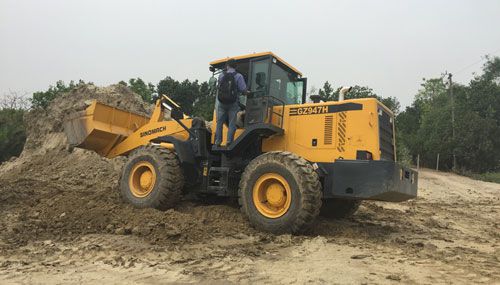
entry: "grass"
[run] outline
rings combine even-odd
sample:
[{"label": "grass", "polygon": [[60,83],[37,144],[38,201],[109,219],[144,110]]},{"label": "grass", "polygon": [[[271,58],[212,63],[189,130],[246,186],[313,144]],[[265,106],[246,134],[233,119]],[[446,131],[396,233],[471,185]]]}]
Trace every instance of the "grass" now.
[{"label": "grass", "polygon": [[473,178],[480,180],[489,182],[500,183],[500,172],[487,172],[489,173],[476,174],[472,174]]}]

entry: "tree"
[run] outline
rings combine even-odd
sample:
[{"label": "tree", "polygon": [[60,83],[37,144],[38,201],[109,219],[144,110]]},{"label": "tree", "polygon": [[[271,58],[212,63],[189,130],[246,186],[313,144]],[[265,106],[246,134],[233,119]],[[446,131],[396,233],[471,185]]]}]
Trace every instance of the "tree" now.
[{"label": "tree", "polygon": [[415,101],[396,117],[396,136],[397,150],[405,148],[408,154],[415,160],[417,154],[423,153],[422,145],[419,140],[419,137],[417,133],[419,128],[421,124],[422,110],[422,106],[421,101]]},{"label": "tree", "polygon": [[18,156],[22,151],[26,138],[25,125],[24,127],[23,118],[24,113],[29,107],[29,101],[25,95],[22,95],[16,92],[10,92],[9,94],[5,94],[0,101],[0,162],[6,161],[13,156]]},{"label": "tree", "polygon": [[396,97],[387,97],[383,98],[379,97],[378,100],[392,111],[396,116],[399,114],[400,110],[400,103]]},{"label": "tree", "polygon": [[50,103],[57,97],[64,93],[69,91],[74,88],[85,83],[83,80],[79,80],[75,85],[75,81],[70,81],[69,85],[66,85],[62,80],[56,82],[55,86],[51,85],[49,86],[48,90],[44,91],[34,92],[31,100],[32,108],[43,108],[43,109],[47,108]]},{"label": "tree", "polygon": [[30,101],[28,97],[27,93],[21,94],[17,92],[11,91],[9,93],[5,94],[1,97],[0,98],[0,109],[6,109],[25,110],[29,109],[30,105]]},{"label": "tree", "polygon": [[[372,88],[365,86],[354,85],[350,91],[345,95],[345,99],[349,99],[368,98],[380,98],[373,90]],[[338,100],[338,94],[340,90],[343,87],[339,87],[336,92],[336,100]]]},{"label": "tree", "polygon": [[[318,93],[324,101],[333,101],[334,91],[331,85],[328,81],[326,81],[323,86],[323,88],[320,88],[318,92]],[[338,96],[337,97],[338,99]]]},{"label": "tree", "polygon": [[[399,114],[400,104],[396,97],[386,97],[386,98],[378,96],[371,87],[355,85],[345,96],[345,99],[370,98],[376,98],[396,114]],[[330,83],[326,81],[323,86],[318,92],[321,97],[323,101],[338,101],[339,97],[339,92],[342,87],[338,87],[335,91],[332,87]]]},{"label": "tree", "polygon": [[453,153],[455,153],[459,170],[477,172],[497,171],[500,167],[500,57],[487,57],[481,75],[476,76],[468,85],[453,84],[455,119],[455,135],[453,140],[452,132],[451,113],[452,103],[448,87],[441,78],[424,79],[422,84],[411,106],[407,107],[396,119],[399,139],[413,157],[420,154],[422,165],[434,166],[437,154],[440,154],[440,168],[452,169]]},{"label": "tree", "polygon": [[210,93],[209,86],[208,82],[204,82],[200,85],[199,92],[199,98],[195,101],[193,109],[193,113],[197,116],[204,118],[206,120],[212,120],[215,104],[215,93]]},{"label": "tree", "polygon": [[[129,85],[130,89],[139,95],[140,95],[143,100],[144,101],[149,103],[152,102],[152,96],[156,91],[156,90],[155,86],[151,83],[146,84],[141,78],[132,78],[130,79],[129,80]],[[125,83],[124,85],[126,85],[127,84],[122,81],[118,83],[121,84]]]},{"label": "tree", "polygon": [[181,82],[177,81],[170,77],[167,77],[158,83],[157,88],[159,95],[167,95],[178,104],[180,105],[186,114],[194,116],[200,116],[206,119],[208,119],[212,117],[214,107],[215,99],[214,95],[210,94],[209,87],[207,82],[199,83],[198,80],[190,81],[187,79]]},{"label": "tree", "polygon": [[26,135],[25,128],[23,122],[23,117],[24,111],[19,109],[0,109],[0,162],[7,160],[13,156],[17,156],[21,153],[26,139]]}]

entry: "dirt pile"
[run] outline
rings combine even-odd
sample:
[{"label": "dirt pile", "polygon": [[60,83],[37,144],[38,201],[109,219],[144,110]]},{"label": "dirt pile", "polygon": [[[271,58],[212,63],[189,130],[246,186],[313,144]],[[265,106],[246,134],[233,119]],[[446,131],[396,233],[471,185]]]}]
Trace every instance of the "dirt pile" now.
[{"label": "dirt pile", "polygon": [[[39,109],[31,111],[25,116],[25,120],[27,127],[28,136],[24,151],[36,151],[48,141],[55,134],[63,132],[63,124],[65,116],[74,112],[84,110],[88,105],[91,100],[96,99],[100,102],[122,109],[143,115],[149,115],[152,106],[146,103],[136,94],[127,87],[119,84],[108,86],[110,87],[98,87],[91,84],[78,85],[79,86],[57,98],[50,104],[46,110]],[[58,142],[64,146],[64,142]]]},{"label": "dirt pile", "polygon": [[81,149],[68,150],[67,144],[62,125],[64,119],[69,113],[85,109],[89,100],[95,99],[110,105],[144,115],[148,115],[151,107],[143,102],[140,97],[125,86],[117,85],[102,88],[91,85],[83,85],[53,101],[47,109],[32,111],[25,118],[28,128],[28,137],[25,148],[19,159],[0,166],[0,203],[1,211],[7,213],[8,218],[0,221],[0,228],[6,229],[0,233],[3,244],[10,247],[25,244],[31,240],[50,239],[71,239],[81,235],[93,233],[132,234],[145,237],[149,240],[174,242],[178,241],[204,239],[208,232],[215,235],[222,232],[231,234],[243,231],[252,231],[246,224],[235,207],[216,205],[199,205],[195,208],[191,202],[183,202],[177,208],[164,212],[151,209],[138,210],[121,201],[117,187],[119,174],[125,158],[105,159],[92,152]]}]

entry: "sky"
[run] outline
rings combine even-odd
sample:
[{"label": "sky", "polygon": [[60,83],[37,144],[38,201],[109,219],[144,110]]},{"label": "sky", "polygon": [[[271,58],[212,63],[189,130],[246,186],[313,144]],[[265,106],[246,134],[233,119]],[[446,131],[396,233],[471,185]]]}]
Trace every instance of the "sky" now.
[{"label": "sky", "polygon": [[379,95],[397,97],[403,106],[410,105],[424,78],[439,77],[445,70],[454,74],[454,80],[463,83],[470,81],[473,72],[481,71],[482,56],[489,54],[500,55],[500,1],[425,0],[309,1],[227,1],[81,0],[0,0],[0,96],[13,92],[30,93],[45,89],[59,80],[67,81],[82,79],[100,85],[107,85],[137,77],[155,83],[168,75],[180,81],[187,78],[205,81],[210,77],[208,62],[219,58],[263,51],[272,51],[300,70],[308,80],[309,87],[320,88],[327,79],[334,87],[349,85],[369,86]]}]

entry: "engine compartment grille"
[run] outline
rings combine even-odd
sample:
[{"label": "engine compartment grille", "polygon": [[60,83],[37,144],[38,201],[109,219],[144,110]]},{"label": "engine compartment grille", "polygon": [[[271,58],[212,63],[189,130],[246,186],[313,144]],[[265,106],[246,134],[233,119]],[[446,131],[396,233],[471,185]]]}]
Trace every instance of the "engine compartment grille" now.
[{"label": "engine compartment grille", "polygon": [[393,116],[382,108],[380,107],[378,108],[379,128],[379,137],[381,156],[381,160],[386,160],[395,161],[394,133],[393,135],[394,125],[393,127],[394,121]]},{"label": "engine compartment grille", "polygon": [[325,116],[324,127],[324,144],[326,145],[330,145],[332,144],[333,130],[333,116],[331,115],[327,115],[329,116]]}]

